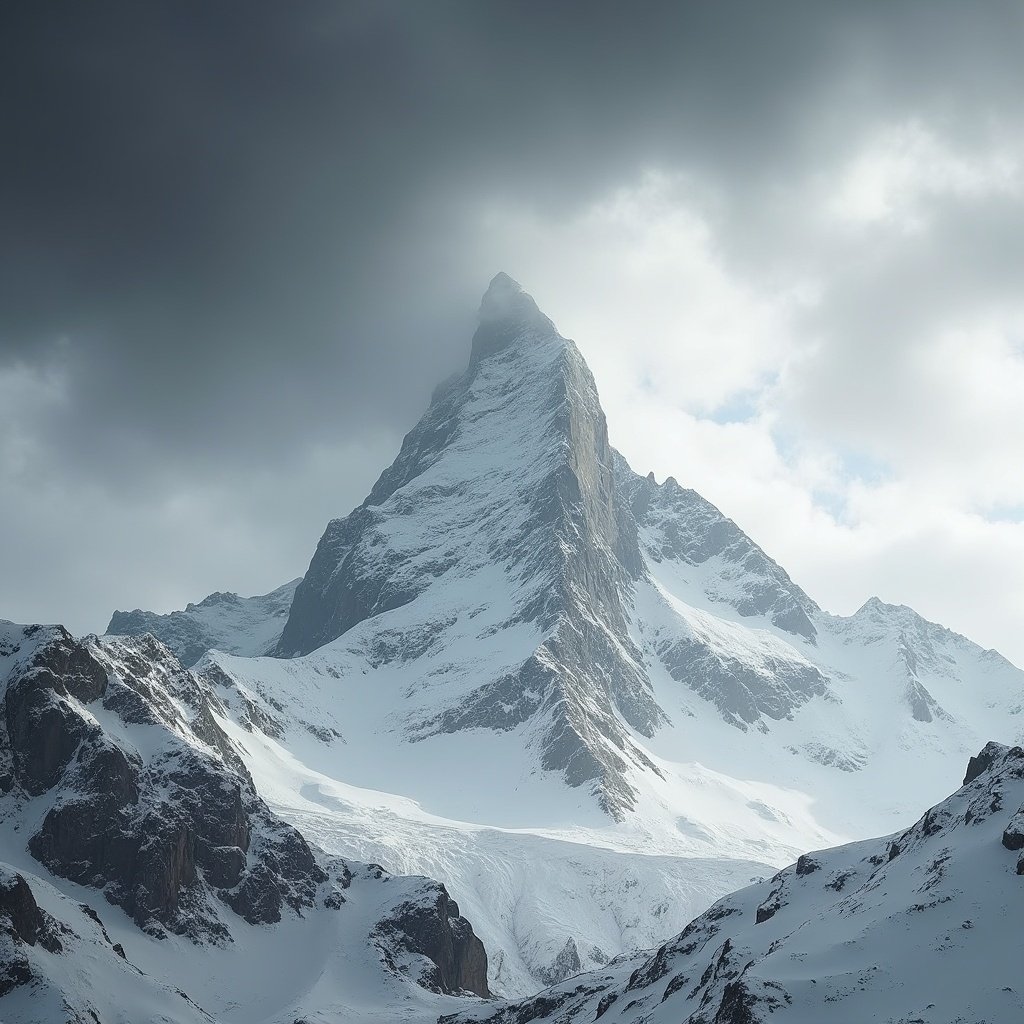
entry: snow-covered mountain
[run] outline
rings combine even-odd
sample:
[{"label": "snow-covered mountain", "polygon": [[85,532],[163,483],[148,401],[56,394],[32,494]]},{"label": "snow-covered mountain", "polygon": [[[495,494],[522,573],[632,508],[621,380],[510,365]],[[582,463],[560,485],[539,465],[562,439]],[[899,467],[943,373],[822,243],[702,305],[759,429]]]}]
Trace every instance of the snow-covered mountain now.
[{"label": "snow-covered mountain", "polygon": [[441,386],[427,412],[362,505],[346,518],[330,523],[299,586],[278,648],[282,655],[305,654],[361,626],[370,643],[364,654],[373,663],[407,662],[449,647],[457,634],[477,647],[476,657],[452,662],[408,717],[407,732],[416,739],[477,729],[511,730],[529,724],[538,761],[543,769],[559,772],[571,786],[590,785],[604,807],[617,816],[634,805],[635,793],[626,780],[629,765],[653,768],[630,734],[651,735],[662,720],[627,625],[629,579],[642,569],[634,529],[616,498],[611,449],[593,378],[576,346],[565,340],[518,285],[503,274],[495,278],[484,298],[467,372]]},{"label": "snow-covered mountain", "polygon": [[[1024,675],[997,656],[899,609],[872,602],[847,620],[827,615],[740,528],[692,490],[637,475],[611,447],[593,379],[575,344],[563,338],[516,283],[501,273],[485,295],[467,370],[438,389],[429,409],[359,509],[328,525],[294,598],[277,652],[289,658],[319,650],[340,672],[416,678],[388,706],[408,743],[483,730],[516,737],[538,767],[591,792],[611,817],[622,820],[639,805],[642,782],[658,787],[666,775],[651,753],[669,735],[674,759],[700,746],[708,718],[772,736],[766,743],[742,739],[747,749],[781,747],[801,762],[867,770],[917,723],[930,725],[928,745],[955,740],[958,755],[987,735],[986,711],[1012,714],[1011,728],[1020,733]],[[945,709],[941,697],[951,684],[957,711]],[[861,698],[871,688],[873,709],[862,717]],[[731,752],[715,766],[727,771],[736,765]],[[342,703],[348,685],[335,688]]]},{"label": "snow-covered mountain", "polygon": [[578,351],[510,278],[499,274],[485,296],[466,371],[444,384],[362,506],[328,525],[295,596],[275,658],[237,658],[215,652],[199,665],[225,704],[256,785],[279,813],[335,852],[378,859],[388,867],[433,873],[459,894],[491,952],[491,982],[499,992],[525,992],[575,958],[584,969],[678,926],[720,894],[811,849],[896,828],[954,785],[958,765],[992,735],[1013,743],[1024,740],[1024,674],[1000,657],[904,609],[872,601],[848,618],[827,614],[738,526],[692,490],[637,474],[610,445],[593,378]]},{"label": "snow-covered mountain", "polygon": [[316,851],[261,800],[230,739],[217,723],[222,711],[214,692],[152,637],[76,640],[61,628],[0,623],[0,986],[4,1021],[293,1021],[307,1012],[339,1015],[347,1019],[394,1019],[385,1008],[405,1000],[434,1016],[464,990],[487,995],[485,949],[442,886],[425,878],[394,878],[375,865],[351,864]]},{"label": "snow-covered mountain", "polygon": [[[636,473],[610,443],[594,380],[581,354],[510,277],[497,275],[484,297],[466,371],[443,384],[365,501],[347,516],[329,523],[285,615],[287,585],[263,606],[217,594],[179,614],[111,621],[112,630],[155,632],[195,665],[178,685],[180,668],[153,670],[176,712],[161,718],[164,731],[201,719],[219,736],[214,754],[238,776],[259,820],[290,823],[305,840],[318,871],[339,857],[440,880],[459,903],[489,951],[487,985],[501,996],[519,996],[664,940],[724,895],[815,849],[900,828],[952,789],[965,758],[992,737],[1015,745],[1024,741],[1024,674],[1001,657],[902,608],[872,600],[851,617],[823,611],[742,529],[694,491]],[[117,676],[132,657],[164,665],[155,640],[106,638],[81,642]],[[304,878],[276,888],[308,893],[274,925],[244,923],[258,943],[299,916],[319,918],[324,882]],[[203,868],[199,919],[239,930],[238,916]],[[349,956],[376,928],[375,909],[348,930],[343,907],[324,933]],[[120,737],[125,718],[104,699],[87,707],[103,729]],[[416,989],[408,1017],[433,1006]],[[368,877],[364,907],[383,906]],[[328,979],[341,968],[311,956]],[[96,878],[92,853],[76,870]],[[24,853],[15,871],[40,870]],[[380,956],[366,970],[379,981]]]},{"label": "snow-covered mountain", "polygon": [[593,973],[578,976],[523,1003],[472,1009],[442,1022],[512,1024],[539,1021],[580,1024],[597,1020],[614,1024],[846,1024],[855,1020],[944,1024],[955,1021],[1006,1024],[1024,1019],[1024,989],[1021,984],[1024,932],[1019,924],[1024,886],[1024,749],[989,743],[970,763],[962,788],[924,814],[913,826],[889,836],[804,855],[776,876],[724,898],[658,949],[622,958]]},{"label": "snow-covered mountain", "polygon": [[264,595],[245,598],[230,592],[215,592],[197,603],[188,603],[185,609],[163,614],[137,609],[130,611],[114,610],[105,635],[152,635],[162,641],[185,666],[190,666],[212,648],[243,656],[256,656],[272,652],[278,644],[299,579],[295,579]]}]

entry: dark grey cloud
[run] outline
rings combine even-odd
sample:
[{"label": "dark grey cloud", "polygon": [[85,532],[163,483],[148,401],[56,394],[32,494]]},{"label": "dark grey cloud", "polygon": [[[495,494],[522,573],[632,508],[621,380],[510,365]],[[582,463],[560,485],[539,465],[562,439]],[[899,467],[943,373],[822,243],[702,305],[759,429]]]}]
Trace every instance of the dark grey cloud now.
[{"label": "dark grey cloud", "polygon": [[[0,101],[5,155],[0,171],[0,373],[19,367],[60,380],[61,398],[18,414],[33,457],[7,463],[7,494],[0,511],[19,538],[18,576],[33,579],[32,615],[100,626],[110,603],[147,603],[255,581],[253,559],[290,576],[297,550],[310,550],[324,512],[344,513],[381,467],[378,460],[414,421],[433,384],[465,360],[475,302],[490,276],[504,265],[502,239],[487,237],[474,213],[483,202],[509,200],[557,220],[649,167],[682,168],[730,199],[719,213],[723,245],[737,266],[784,260],[779,239],[772,192],[808,170],[845,159],[880,120],[920,117],[941,123],[947,137],[971,146],[1014,114],[1023,86],[1019,57],[1024,15],[1018,4],[640,3],[66,3],[25,1],[5,4],[0,17]],[[52,555],[55,530],[72,549],[100,545],[89,564],[119,560],[100,587],[67,583],[69,552]],[[224,556],[188,539],[212,516],[233,517],[235,534],[261,538]],[[7,574],[0,614],[22,618],[26,584]],[[159,512],[177,504],[185,510],[170,531]],[[107,508],[121,517],[112,537],[100,525]],[[283,490],[296,509],[294,526],[278,497]]]}]

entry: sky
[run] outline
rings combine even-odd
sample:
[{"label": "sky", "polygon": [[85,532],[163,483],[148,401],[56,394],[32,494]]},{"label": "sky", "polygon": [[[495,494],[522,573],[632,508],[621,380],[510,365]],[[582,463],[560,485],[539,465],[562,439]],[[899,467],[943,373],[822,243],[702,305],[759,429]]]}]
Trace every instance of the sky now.
[{"label": "sky", "polygon": [[518,279],[592,364],[614,442],[637,470],[693,486],[739,523],[827,610],[849,614],[871,595],[907,605],[1024,665],[1024,61],[1024,6],[1017,3],[717,3],[349,2],[91,3],[15,0],[0,9],[0,226],[0,617],[101,632],[114,608],[174,609],[217,589],[260,594],[303,572],[326,521],[358,505],[428,403],[432,386],[466,363],[479,297],[499,269]]}]

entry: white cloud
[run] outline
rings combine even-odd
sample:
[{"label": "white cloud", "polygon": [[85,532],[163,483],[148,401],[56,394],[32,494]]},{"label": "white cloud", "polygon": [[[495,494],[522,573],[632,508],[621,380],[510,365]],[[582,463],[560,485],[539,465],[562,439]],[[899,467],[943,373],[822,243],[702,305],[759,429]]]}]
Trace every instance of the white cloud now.
[{"label": "white cloud", "polygon": [[926,201],[944,197],[974,197],[993,193],[1012,194],[1021,188],[1022,161],[1019,147],[1005,143],[978,153],[959,153],[918,119],[880,128],[838,176],[838,182],[827,185],[831,196],[825,208],[837,220],[864,227],[884,225],[908,232],[925,230],[927,225]]}]

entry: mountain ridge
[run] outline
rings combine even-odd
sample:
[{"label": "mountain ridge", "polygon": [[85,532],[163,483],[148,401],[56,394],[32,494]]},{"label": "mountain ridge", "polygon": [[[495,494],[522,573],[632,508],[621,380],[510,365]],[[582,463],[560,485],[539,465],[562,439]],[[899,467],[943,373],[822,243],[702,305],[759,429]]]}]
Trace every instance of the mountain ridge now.
[{"label": "mountain ridge", "polygon": [[[275,929],[284,929],[314,963],[319,956],[327,989],[347,972],[317,947],[327,933],[347,957],[359,960],[366,985],[416,987],[444,998],[470,991],[487,997],[485,949],[443,886],[431,879],[391,877],[378,866],[346,862],[315,849],[261,799],[233,741],[220,724],[225,710],[210,684],[185,668],[155,638],[73,638],[64,628],[0,623],[0,997],[18,1022],[117,1019],[214,1020],[251,1000],[246,988],[262,984],[246,974],[270,968],[260,962]],[[295,1003],[295,1013],[345,1010],[345,1000],[304,987],[299,974],[280,987]],[[238,988],[232,994],[207,979],[202,960]],[[248,1009],[262,1014],[258,998]]]},{"label": "mountain ridge", "polygon": [[140,636],[149,633],[157,637],[187,666],[191,666],[210,649],[217,648],[232,654],[254,656],[269,653],[278,643],[285,618],[300,578],[296,578],[265,594],[244,598],[233,592],[213,592],[198,602],[189,602],[184,609],[163,614],[137,609],[130,611],[114,610],[103,634]]}]

